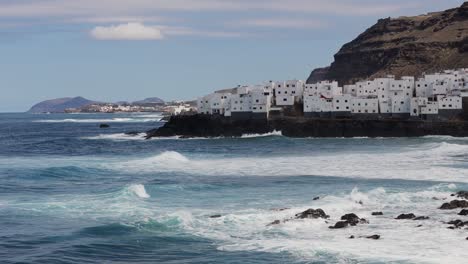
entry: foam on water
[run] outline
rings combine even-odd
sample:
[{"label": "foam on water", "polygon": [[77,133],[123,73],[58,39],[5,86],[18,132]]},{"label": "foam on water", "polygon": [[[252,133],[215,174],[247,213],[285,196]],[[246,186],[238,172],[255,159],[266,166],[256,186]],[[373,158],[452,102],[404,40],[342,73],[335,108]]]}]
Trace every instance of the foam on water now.
[{"label": "foam on water", "polygon": [[443,142],[424,144],[416,148],[412,147],[379,153],[367,152],[339,152],[330,154],[318,152],[300,156],[242,157],[221,157],[211,156],[197,157],[188,157],[181,153],[172,151],[145,158],[132,160],[108,165],[121,170],[145,172],[175,172],[216,176],[221,175],[231,175],[235,176],[244,175],[269,176],[312,175],[363,178],[450,181],[468,182],[468,168],[456,164],[464,164],[464,160],[458,157],[468,154],[468,145],[462,145]]},{"label": "foam on water", "polygon": [[99,119],[52,119],[36,120],[32,122],[47,123],[128,123],[149,122],[156,122],[160,121],[163,117],[149,118],[142,118],[137,117],[133,118],[121,118]]},{"label": "foam on water", "polygon": [[128,187],[128,190],[132,192],[132,193],[141,198],[150,198],[150,196],[146,191],[145,186],[141,184],[133,184]]},{"label": "foam on water", "polygon": [[138,140],[145,140],[146,133],[139,133],[136,135],[131,135],[123,133],[117,133],[113,134],[101,134],[97,136],[85,137],[81,138],[83,139],[94,140],[108,140],[119,141]]},{"label": "foam on water", "polygon": [[[90,195],[64,195],[50,197],[46,200],[25,202],[18,201],[5,205],[11,208],[59,217],[104,221],[122,224],[151,232],[153,227],[161,231],[177,229],[191,235],[212,240],[220,251],[252,251],[276,253],[288,252],[305,261],[326,261],[335,260],[369,262],[401,261],[415,263],[463,263],[468,257],[468,251],[459,249],[467,235],[465,230],[449,230],[443,222],[458,219],[457,212],[437,209],[457,186],[453,184],[440,184],[418,191],[398,192],[377,188],[363,193],[356,188],[346,193],[325,196],[316,202],[310,199],[283,211],[275,211],[264,207],[222,208],[218,210],[186,207],[161,207],[159,203],[152,203],[143,198],[150,198],[143,184],[131,184],[116,192]],[[272,226],[266,226],[273,221],[288,219],[309,208],[321,208],[331,216],[329,220],[319,219],[293,220]],[[344,229],[334,230],[327,228],[347,213],[355,213],[360,217],[368,219],[370,223]],[[421,221],[393,219],[401,213],[413,213],[417,215],[431,216],[429,220]],[[370,240],[358,237],[378,234],[383,237],[379,240]],[[384,216],[371,216],[372,211],[384,211]],[[209,218],[208,215],[222,213],[221,218]],[[357,239],[349,239],[349,235],[354,235]]]},{"label": "foam on water", "polygon": [[282,136],[282,133],[283,132],[274,130],[273,132],[262,134],[245,134],[240,137],[242,138],[254,138],[263,137],[278,136]]},{"label": "foam on water", "polygon": [[[468,256],[468,251],[460,251],[459,245],[465,241],[466,232],[462,230],[449,230],[444,222],[458,218],[455,212],[449,212],[437,209],[443,201],[435,200],[431,197],[446,199],[450,198],[450,192],[438,191],[433,189],[443,189],[439,187],[419,192],[388,193],[382,187],[365,193],[354,189],[351,193],[340,196],[328,196],[321,200],[312,202],[308,205],[279,212],[269,210],[247,209],[226,214],[222,218],[209,219],[193,216],[190,221],[183,222],[185,229],[194,234],[218,241],[220,250],[233,251],[260,251],[276,253],[287,251],[304,260],[320,260],[320,255],[326,253],[335,255],[339,259],[357,259],[363,261],[400,261],[438,263],[462,263]],[[321,208],[331,216],[330,220],[317,219],[288,221],[279,225],[267,226],[270,222],[279,219],[287,219],[308,208]],[[369,220],[370,224],[343,229],[333,230],[327,227],[338,221],[341,215],[352,212]],[[399,213],[410,213],[430,216],[430,220],[420,221],[394,219]],[[382,238],[376,241],[358,237],[379,234]],[[371,216],[371,211],[384,211],[384,216]],[[357,239],[349,239],[349,235],[354,235]]]}]

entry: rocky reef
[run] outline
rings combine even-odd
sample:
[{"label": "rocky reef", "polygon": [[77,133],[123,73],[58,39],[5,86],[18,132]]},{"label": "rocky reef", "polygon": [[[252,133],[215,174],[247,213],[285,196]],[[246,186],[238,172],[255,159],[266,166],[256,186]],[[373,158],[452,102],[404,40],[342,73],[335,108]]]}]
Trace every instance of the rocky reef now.
[{"label": "rocky reef", "polygon": [[431,135],[445,135],[459,137],[464,137],[468,136],[468,121],[437,121],[405,120],[387,119],[383,120],[349,119],[318,119],[299,117],[277,117],[258,120],[254,119],[244,120],[235,120],[226,117],[198,114],[190,116],[174,116],[166,123],[162,127],[147,131],[147,138],[176,136],[187,137],[239,137],[246,134],[261,134],[270,133],[274,131],[281,131],[282,135],[290,137],[413,137]]},{"label": "rocky reef", "polygon": [[362,79],[380,77],[390,74],[399,77],[403,75],[418,76],[425,72],[432,72],[458,68],[468,67],[468,2],[465,2],[461,7],[417,16],[381,19],[374,25],[361,34],[357,38],[343,46],[334,57],[334,61],[329,67],[314,69],[306,82],[312,83],[322,80],[337,80],[341,85],[351,83]]}]

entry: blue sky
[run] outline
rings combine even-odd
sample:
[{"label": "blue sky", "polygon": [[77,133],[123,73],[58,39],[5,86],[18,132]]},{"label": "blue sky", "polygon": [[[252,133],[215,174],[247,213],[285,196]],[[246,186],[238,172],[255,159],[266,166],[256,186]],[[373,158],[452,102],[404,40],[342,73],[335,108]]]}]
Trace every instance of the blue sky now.
[{"label": "blue sky", "polygon": [[238,84],[254,84],[265,80],[306,79],[312,69],[328,65],[339,48],[381,18],[420,14],[456,7],[462,4],[462,0],[245,0],[0,0],[0,112],[26,111],[33,103],[46,99],[81,95],[90,99],[105,101],[135,100],[155,96],[168,100],[177,99],[191,99],[217,89],[232,87]]}]

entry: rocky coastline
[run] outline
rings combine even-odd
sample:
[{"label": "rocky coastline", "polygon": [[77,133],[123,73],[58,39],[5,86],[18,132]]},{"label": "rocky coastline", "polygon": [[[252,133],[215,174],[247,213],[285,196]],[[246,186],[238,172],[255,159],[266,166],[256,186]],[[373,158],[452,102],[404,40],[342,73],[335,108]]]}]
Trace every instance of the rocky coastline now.
[{"label": "rocky coastline", "polygon": [[383,119],[370,120],[366,119],[337,119],[294,117],[272,117],[268,119],[261,119],[235,120],[227,117],[199,114],[188,116],[173,116],[161,127],[146,132],[148,139],[154,137],[168,137],[177,136],[190,138],[197,137],[239,137],[246,134],[265,134],[280,130],[283,136],[298,138],[311,137],[343,137],[347,138],[356,137],[416,137],[432,135],[439,135],[459,137],[468,137],[468,121],[462,120],[438,121]]}]

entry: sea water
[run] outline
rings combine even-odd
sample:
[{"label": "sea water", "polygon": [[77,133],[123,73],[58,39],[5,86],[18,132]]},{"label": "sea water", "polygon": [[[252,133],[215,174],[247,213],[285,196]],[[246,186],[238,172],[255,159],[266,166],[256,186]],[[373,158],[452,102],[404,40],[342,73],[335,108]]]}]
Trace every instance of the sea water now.
[{"label": "sea water", "polygon": [[[465,263],[468,256],[466,244],[467,231],[463,229],[450,230],[445,222],[457,219],[468,221],[467,216],[457,216],[458,210],[443,211],[436,208],[453,198],[449,195],[459,190],[468,190],[468,139],[437,136],[418,138],[382,138],[326,139],[312,138],[296,139],[283,137],[279,131],[264,135],[245,135],[239,138],[183,139],[176,137],[145,140],[143,133],[130,136],[125,132],[142,132],[163,125],[160,114],[0,114],[0,263],[402,263]],[[276,225],[267,225],[273,221],[289,219],[309,208],[322,208],[331,219],[292,220]],[[371,222],[344,229],[328,229],[345,213],[354,213]],[[430,220],[420,221],[393,219],[402,213],[430,216]],[[382,236],[378,241],[358,237],[375,234]],[[99,129],[99,123],[108,123],[110,128]],[[371,216],[373,211],[382,211],[384,216]]]}]

